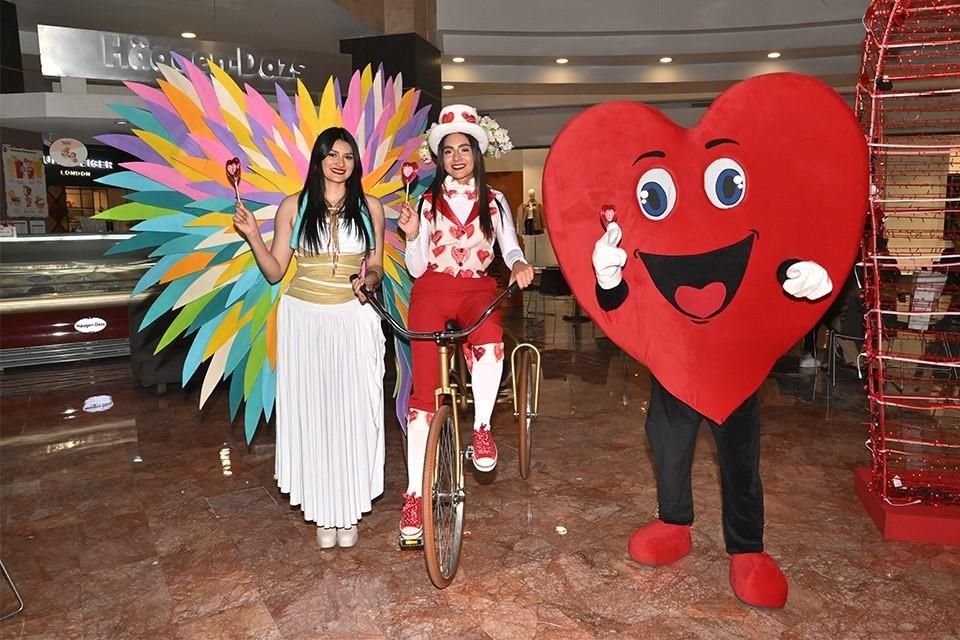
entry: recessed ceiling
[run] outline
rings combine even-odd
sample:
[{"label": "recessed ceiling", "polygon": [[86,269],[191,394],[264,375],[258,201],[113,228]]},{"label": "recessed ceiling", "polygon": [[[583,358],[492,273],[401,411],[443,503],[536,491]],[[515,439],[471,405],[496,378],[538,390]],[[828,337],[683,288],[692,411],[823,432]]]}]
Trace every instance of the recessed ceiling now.
[{"label": "recessed ceiling", "polygon": [[[862,17],[868,3],[862,0],[595,0],[591,2],[559,2],[552,0],[443,0],[438,3],[438,34],[444,54],[443,81],[457,86],[444,99],[471,103],[505,123],[520,146],[540,144],[550,133],[537,128],[535,112],[549,109],[550,117],[559,120],[601,100],[626,98],[660,104],[676,111],[684,104],[700,113],[706,103],[735,82],[764,72],[793,71],[819,77],[847,96],[856,85],[863,36]],[[452,64],[453,56],[465,56],[466,64]],[[558,57],[569,59],[565,65],[555,64]],[[776,59],[767,56],[774,50],[782,55]]]}]

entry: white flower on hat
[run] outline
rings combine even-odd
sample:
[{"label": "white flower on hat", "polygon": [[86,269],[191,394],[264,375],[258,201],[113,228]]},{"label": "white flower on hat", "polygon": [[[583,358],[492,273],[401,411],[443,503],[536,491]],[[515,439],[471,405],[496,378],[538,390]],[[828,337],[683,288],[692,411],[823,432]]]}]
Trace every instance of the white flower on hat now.
[{"label": "white flower on hat", "polygon": [[498,122],[489,116],[483,116],[480,120],[479,125],[486,131],[489,143],[486,155],[491,157],[498,158],[513,149],[513,145],[508,135],[508,131],[500,126]]}]

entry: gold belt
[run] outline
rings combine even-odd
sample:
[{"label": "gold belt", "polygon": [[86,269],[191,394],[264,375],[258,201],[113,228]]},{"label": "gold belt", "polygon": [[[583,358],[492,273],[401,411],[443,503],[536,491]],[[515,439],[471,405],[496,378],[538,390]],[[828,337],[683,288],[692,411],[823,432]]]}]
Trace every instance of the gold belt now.
[{"label": "gold belt", "polygon": [[359,273],[364,254],[347,254],[338,256],[335,270],[332,256],[323,255],[315,256],[297,256],[297,272],[285,294],[310,303],[330,305],[343,303],[356,299],[349,277],[355,273]]}]

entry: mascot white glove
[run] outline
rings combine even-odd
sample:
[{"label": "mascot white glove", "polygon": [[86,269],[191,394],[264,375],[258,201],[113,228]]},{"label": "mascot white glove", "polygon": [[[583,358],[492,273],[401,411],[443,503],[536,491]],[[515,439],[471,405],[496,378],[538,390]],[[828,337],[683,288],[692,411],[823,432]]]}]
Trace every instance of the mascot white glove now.
[{"label": "mascot white glove", "polygon": [[820,265],[812,261],[800,261],[789,266],[786,270],[787,279],[782,284],[784,291],[792,297],[806,299],[814,301],[830,294],[833,288],[833,284],[826,270]]},{"label": "mascot white glove", "polygon": [[611,222],[607,227],[606,232],[595,244],[592,256],[592,262],[597,281],[601,289],[608,290],[616,287],[622,282],[622,269],[626,262],[627,257],[626,252],[618,247],[622,237],[621,229],[616,222]]}]

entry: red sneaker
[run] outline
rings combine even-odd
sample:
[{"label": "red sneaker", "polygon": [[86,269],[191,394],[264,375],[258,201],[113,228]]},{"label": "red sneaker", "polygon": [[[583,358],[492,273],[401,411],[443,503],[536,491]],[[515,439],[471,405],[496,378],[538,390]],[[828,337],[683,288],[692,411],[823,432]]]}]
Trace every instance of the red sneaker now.
[{"label": "red sneaker", "polygon": [[774,559],[764,552],[731,554],[729,576],[731,587],[738,598],[745,603],[759,608],[782,608],[786,603],[788,592],[788,582]]},{"label": "red sneaker", "polygon": [[496,467],[498,459],[497,447],[493,439],[489,427],[482,427],[473,431],[473,462],[474,466],[478,471],[485,472],[490,472]]},{"label": "red sneaker", "polygon": [[401,511],[400,530],[401,537],[405,540],[415,540],[422,537],[422,498],[415,496],[409,492],[403,495],[405,501]]},{"label": "red sneaker", "polygon": [[670,564],[680,559],[689,553],[692,547],[690,526],[669,524],[659,520],[654,520],[633,533],[628,543],[628,552],[632,559],[640,563],[655,566],[661,566]]}]

